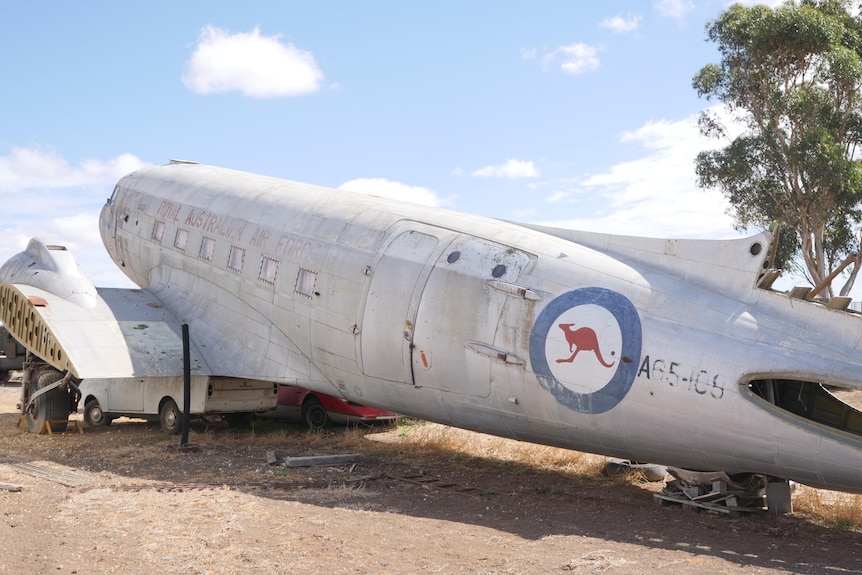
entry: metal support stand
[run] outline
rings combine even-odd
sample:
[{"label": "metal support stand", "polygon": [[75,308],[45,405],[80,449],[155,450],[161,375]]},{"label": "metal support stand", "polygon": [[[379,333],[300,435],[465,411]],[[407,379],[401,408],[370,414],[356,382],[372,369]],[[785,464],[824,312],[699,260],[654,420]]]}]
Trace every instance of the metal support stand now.
[{"label": "metal support stand", "polygon": [[792,513],[792,503],[790,481],[773,478],[769,478],[766,489],[766,494],[767,506],[769,514],[776,515]]},{"label": "metal support stand", "polygon": [[190,412],[190,352],[189,331],[188,324],[183,323],[182,328],[183,360],[183,414],[181,428],[181,438],[180,447],[187,447],[188,443]]}]

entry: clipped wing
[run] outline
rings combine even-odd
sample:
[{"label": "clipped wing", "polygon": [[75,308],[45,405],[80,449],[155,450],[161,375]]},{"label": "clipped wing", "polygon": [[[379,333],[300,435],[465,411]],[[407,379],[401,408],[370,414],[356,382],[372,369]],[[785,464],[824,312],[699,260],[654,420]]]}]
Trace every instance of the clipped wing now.
[{"label": "clipped wing", "polygon": [[[33,285],[4,283],[0,287],[0,316],[10,333],[30,351],[58,369],[71,371],[78,379],[163,376],[181,376],[183,372],[182,328],[180,323],[153,294],[144,290],[132,289],[99,288],[95,297],[85,307]],[[190,350],[192,374],[211,375],[210,370],[193,344]]]}]

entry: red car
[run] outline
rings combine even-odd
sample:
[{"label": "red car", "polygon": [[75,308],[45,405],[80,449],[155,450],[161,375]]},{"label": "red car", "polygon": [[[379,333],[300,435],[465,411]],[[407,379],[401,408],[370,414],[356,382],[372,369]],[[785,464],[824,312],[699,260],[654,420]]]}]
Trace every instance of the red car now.
[{"label": "red car", "polygon": [[392,420],[398,417],[396,413],[367,406],[322,393],[295,386],[280,385],[278,395],[278,404],[275,410],[258,414],[259,416],[297,421],[312,429],[323,429],[333,424],[346,425],[353,423]]}]

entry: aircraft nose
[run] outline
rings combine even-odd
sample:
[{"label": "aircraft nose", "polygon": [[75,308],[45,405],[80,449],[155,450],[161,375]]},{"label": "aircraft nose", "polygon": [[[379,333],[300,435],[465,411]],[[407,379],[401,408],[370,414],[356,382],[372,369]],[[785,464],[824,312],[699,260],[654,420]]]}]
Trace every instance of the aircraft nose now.
[{"label": "aircraft nose", "polygon": [[108,200],[101,210],[99,221],[99,228],[101,237],[104,245],[113,260],[116,261],[116,254],[114,236],[115,238],[115,232],[113,220],[113,206],[111,200]]}]

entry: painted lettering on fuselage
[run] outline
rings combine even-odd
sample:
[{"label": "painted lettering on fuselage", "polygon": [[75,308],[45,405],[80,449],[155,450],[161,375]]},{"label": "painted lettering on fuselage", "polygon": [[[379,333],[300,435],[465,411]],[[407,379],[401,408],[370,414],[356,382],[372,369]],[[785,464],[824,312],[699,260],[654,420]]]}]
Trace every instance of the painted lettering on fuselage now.
[{"label": "painted lettering on fuselage", "polygon": [[725,388],[724,377],[718,373],[711,373],[705,369],[691,368],[686,368],[679,362],[662,359],[652,359],[646,354],[638,370],[637,377],[664,384],[677,389],[683,389],[693,391],[699,395],[721,400],[724,396]]},{"label": "painted lettering on fuselage", "polygon": [[[162,220],[172,221],[191,229],[196,229],[211,235],[223,237],[239,244],[248,224],[244,220],[219,214],[203,209],[189,206],[169,200],[162,200],[156,212],[156,217]],[[305,238],[288,234],[282,234],[278,240],[274,253],[287,259],[295,260],[301,260],[308,257],[313,243]],[[272,229],[262,226],[256,226],[248,242],[249,246],[267,251],[269,242],[272,236]]]},{"label": "painted lettering on fuselage", "polygon": [[307,252],[312,245],[310,241],[300,237],[288,235],[282,235],[279,240],[278,244],[276,248],[276,253],[289,260],[301,260],[308,256]]},{"label": "painted lettering on fuselage", "polygon": [[156,214],[158,218],[169,220],[176,222],[179,221],[179,213],[183,205],[166,200],[163,200],[160,205]]},{"label": "painted lettering on fuselage", "polygon": [[257,227],[251,237],[250,242],[251,245],[257,248],[261,248],[265,247],[266,242],[270,236],[270,232],[268,228],[261,227]]},{"label": "painted lettering on fuselage", "polygon": [[239,241],[247,224],[243,221],[238,219],[217,214],[202,209],[190,208],[185,218],[184,223],[187,227],[199,229],[206,233],[222,236],[233,241]]}]

